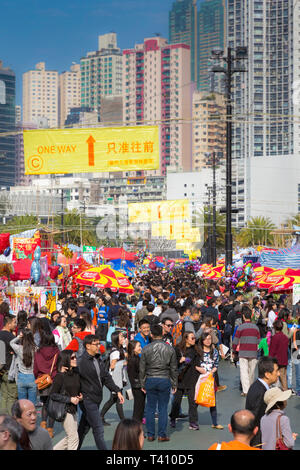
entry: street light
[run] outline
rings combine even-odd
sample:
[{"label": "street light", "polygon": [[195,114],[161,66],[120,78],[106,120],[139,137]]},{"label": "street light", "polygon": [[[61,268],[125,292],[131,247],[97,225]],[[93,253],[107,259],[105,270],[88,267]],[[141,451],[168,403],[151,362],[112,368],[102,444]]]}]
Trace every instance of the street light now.
[{"label": "street light", "polygon": [[[234,62],[238,62],[247,58],[247,47],[240,46],[233,49],[230,47],[227,48],[227,57],[224,57],[223,51],[220,49],[214,49],[211,53],[211,59],[224,62],[224,67],[217,63],[210,67],[209,71],[213,73],[224,73],[226,78],[226,96],[227,100],[226,113],[226,224],[225,247],[225,268],[232,263],[232,200],[232,108],[231,97],[232,75],[235,73],[245,72],[246,70],[238,64],[236,68],[233,67]],[[233,51],[235,51],[235,55],[233,55]]]}]

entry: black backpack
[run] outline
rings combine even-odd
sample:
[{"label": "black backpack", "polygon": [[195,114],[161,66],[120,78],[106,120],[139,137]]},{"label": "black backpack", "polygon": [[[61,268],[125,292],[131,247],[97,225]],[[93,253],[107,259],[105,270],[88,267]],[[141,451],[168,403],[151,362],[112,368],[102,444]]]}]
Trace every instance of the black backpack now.
[{"label": "black backpack", "polygon": [[78,351],[76,352],[77,364],[78,365],[79,365],[81,358],[85,350],[82,339],[76,336],[77,337],[75,337],[78,343]]}]

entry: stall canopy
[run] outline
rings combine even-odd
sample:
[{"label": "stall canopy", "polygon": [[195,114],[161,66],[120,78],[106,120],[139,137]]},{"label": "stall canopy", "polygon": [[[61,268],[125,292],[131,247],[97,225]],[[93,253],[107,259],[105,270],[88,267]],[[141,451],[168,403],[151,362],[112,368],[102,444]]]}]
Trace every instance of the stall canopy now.
[{"label": "stall canopy", "polygon": [[100,252],[104,259],[108,260],[119,259],[130,261],[134,261],[137,259],[137,255],[134,253],[125,251],[123,248],[104,248],[104,249],[100,251]]}]

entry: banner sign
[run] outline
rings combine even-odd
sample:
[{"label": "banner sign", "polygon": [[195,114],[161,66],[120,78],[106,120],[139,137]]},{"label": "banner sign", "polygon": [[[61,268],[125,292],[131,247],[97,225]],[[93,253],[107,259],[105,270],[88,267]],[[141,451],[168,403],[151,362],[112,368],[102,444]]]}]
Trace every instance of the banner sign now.
[{"label": "banner sign", "polygon": [[34,252],[37,247],[37,246],[41,246],[41,243],[39,238],[13,238],[13,243],[12,247],[13,255],[12,257],[13,261],[25,259],[29,259],[33,260],[33,256]]},{"label": "banner sign", "polygon": [[24,144],[25,174],[57,174],[91,172],[105,172],[147,170],[159,169],[159,126],[141,126],[129,127],[123,126],[114,128],[66,129],[23,130]]},{"label": "banner sign", "polygon": [[158,201],[146,203],[132,203],[128,204],[128,215],[130,223],[145,223],[152,222],[171,221],[177,219],[184,221],[184,219],[189,219],[190,215],[189,204],[189,200],[183,199],[185,200],[168,200]]}]

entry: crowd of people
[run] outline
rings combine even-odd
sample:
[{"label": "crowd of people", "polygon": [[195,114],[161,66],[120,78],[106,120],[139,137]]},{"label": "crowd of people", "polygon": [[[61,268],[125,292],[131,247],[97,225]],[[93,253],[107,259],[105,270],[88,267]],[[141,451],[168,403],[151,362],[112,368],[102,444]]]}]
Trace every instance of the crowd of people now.
[{"label": "crowd of people", "polygon": [[[224,281],[204,280],[189,269],[175,269],[171,271],[158,270],[130,279],[136,293],[130,296],[113,292],[109,289],[85,288],[75,297],[70,288],[59,292],[56,311],[50,314],[45,306],[32,312],[12,312],[7,302],[0,304],[0,449],[49,450],[81,450],[86,435],[91,428],[97,449],[107,449],[104,437],[104,428],[111,425],[107,416],[109,410],[114,406],[120,421],[115,433],[112,448],[123,450],[143,449],[144,440],[169,442],[168,425],[176,432],[177,420],[185,417],[189,422],[189,430],[196,431],[200,429],[196,393],[198,381],[212,375],[214,386],[213,406],[209,406],[212,428],[222,430],[223,426],[218,422],[216,394],[227,389],[218,366],[222,360],[239,366],[241,396],[245,398],[245,409],[233,411],[228,429],[233,435],[233,441],[212,444],[210,450],[275,449],[280,445],[293,448],[297,434],[292,432],[288,416],[283,412],[290,395],[300,396],[300,361],[298,355],[300,304],[292,307],[287,296],[274,296],[253,287],[241,292],[235,291]],[[63,424],[65,437],[53,446],[55,420]],[[132,401],[132,416],[125,418],[123,408],[126,395]],[[185,395],[188,403],[188,415],[183,414],[181,403]],[[102,404],[104,385],[111,392],[108,400]],[[41,406],[41,420],[38,424],[37,409]],[[293,387],[293,369],[295,373],[295,391]]]}]

